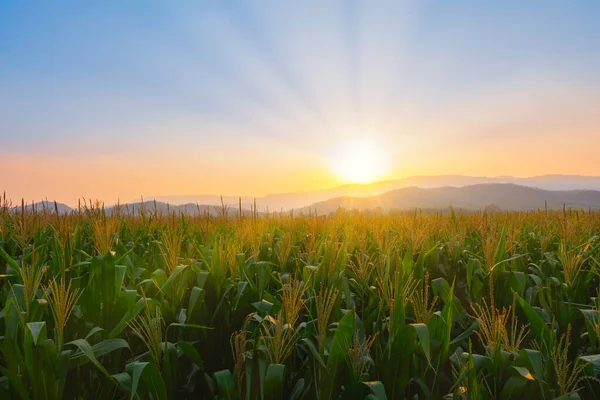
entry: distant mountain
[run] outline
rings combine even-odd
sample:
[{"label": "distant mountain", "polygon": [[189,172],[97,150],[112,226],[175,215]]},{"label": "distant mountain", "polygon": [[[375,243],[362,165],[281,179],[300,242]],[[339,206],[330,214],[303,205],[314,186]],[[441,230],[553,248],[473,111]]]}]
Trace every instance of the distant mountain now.
[{"label": "distant mountain", "polygon": [[[221,206],[191,204],[191,203],[180,205],[172,205],[167,203],[155,201],[145,201],[131,204],[123,204],[105,207],[105,212],[109,215],[119,212],[124,214],[139,215],[142,210],[149,215],[155,212],[163,215],[175,212],[176,214],[183,213],[189,215],[206,215],[217,216],[225,213],[230,217],[239,216],[239,207],[234,207],[225,205],[225,209]],[[55,208],[54,202],[45,201],[26,205],[24,210],[31,211],[47,211],[53,213],[58,209],[59,214],[69,213],[76,210],[62,203],[57,203],[57,207]],[[252,213],[251,209],[242,208],[242,215],[251,217]],[[21,206],[11,208],[16,212],[21,212]],[[258,216],[263,215],[259,211]]]},{"label": "distant mountain", "polygon": [[[334,212],[340,208],[351,210],[372,210],[379,209],[384,212],[388,212],[392,210],[433,209],[446,209],[451,206],[456,209],[475,210],[487,208],[504,210],[525,211],[545,208],[546,201],[549,209],[558,209],[564,207],[578,209],[600,209],[600,191],[584,190],[552,191],[512,184],[494,184],[481,184],[458,187],[425,188],[411,187],[395,190],[380,195],[361,198],[357,197],[340,197],[317,203],[310,206],[310,210],[315,211],[320,215]],[[308,214],[309,207],[298,210]]]},{"label": "distant mountain", "polygon": [[[262,211],[275,211],[297,209],[316,203],[339,197],[357,197],[361,198],[375,196],[399,189],[411,187],[424,188],[461,187],[482,184],[512,184],[548,190],[595,190],[600,191],[600,177],[594,176],[562,175],[547,175],[523,178],[507,176],[503,177],[478,177],[455,175],[443,175],[441,176],[418,176],[395,180],[384,181],[367,184],[351,184],[325,190],[305,192],[272,194],[256,198],[257,208]],[[217,205],[221,202],[220,196],[212,195],[186,195],[182,196],[157,196],[149,198],[172,204],[183,204],[187,203]],[[222,201],[236,208],[240,197],[224,196]],[[255,198],[247,196],[242,196],[242,206],[250,209]]]},{"label": "distant mountain", "polygon": [[[479,177],[456,175],[444,175],[440,176],[418,176],[395,180],[384,181],[367,184],[350,184],[324,190],[305,192],[270,194],[260,197],[242,196],[242,209],[245,214],[250,214],[256,200],[257,209],[261,212],[275,212],[301,209],[312,204],[325,203],[332,199],[345,198],[362,198],[367,199],[401,189],[410,188],[414,189],[457,188],[486,184],[509,184],[552,191],[566,191],[577,190],[600,191],[600,177],[596,176],[561,175],[550,175],[522,178],[508,176],[500,177]],[[221,204],[221,197],[216,195],[169,195],[144,198],[144,207],[148,210],[153,208],[155,200],[158,208],[163,211],[178,210],[193,214],[198,212],[202,214],[207,211],[215,215]],[[228,207],[231,215],[237,215],[239,207],[239,196],[223,196],[223,201]],[[39,209],[45,208],[54,211],[54,202],[45,201],[34,204],[34,208]],[[128,203],[133,212],[138,212],[137,207],[141,207],[141,201],[134,200]],[[69,212],[72,208],[59,202],[59,212]]]},{"label": "distant mountain", "polygon": [[[179,205],[173,205],[168,203],[156,201],[145,201],[136,203],[117,205],[106,208],[107,214],[112,214],[118,211],[119,213],[138,215],[143,211],[148,214],[156,212],[160,214],[169,214],[175,212],[176,214],[183,213],[187,215],[205,215],[218,216],[224,213],[230,217],[239,216],[239,206],[235,206],[225,204],[224,207],[220,205],[203,205],[190,203]],[[242,207],[242,214],[245,216],[252,216],[252,210]],[[262,213],[257,214],[262,215]]]},{"label": "distant mountain", "polygon": [[[67,213],[73,211],[73,209],[67,205],[62,203],[56,203],[56,207],[54,202],[48,201],[42,201],[37,203],[29,204],[25,204],[24,208],[27,211],[41,211],[45,210],[49,212],[56,212],[57,209],[60,214]],[[12,208],[13,212],[14,211],[20,212],[22,207],[23,206],[17,206]]]}]

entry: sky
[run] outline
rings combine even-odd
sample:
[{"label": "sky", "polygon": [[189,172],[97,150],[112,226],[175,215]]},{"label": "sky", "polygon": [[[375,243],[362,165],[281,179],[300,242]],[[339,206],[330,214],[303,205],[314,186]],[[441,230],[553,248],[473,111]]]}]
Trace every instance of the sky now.
[{"label": "sky", "polygon": [[157,195],[217,194],[259,196],[263,194],[316,190],[344,184],[422,175],[460,174],[478,176],[565,174],[600,175],[600,2],[596,1],[351,1],[100,1],[27,1],[2,0],[0,6],[0,189],[13,199],[39,200],[46,198],[73,204],[81,197],[115,202]]}]

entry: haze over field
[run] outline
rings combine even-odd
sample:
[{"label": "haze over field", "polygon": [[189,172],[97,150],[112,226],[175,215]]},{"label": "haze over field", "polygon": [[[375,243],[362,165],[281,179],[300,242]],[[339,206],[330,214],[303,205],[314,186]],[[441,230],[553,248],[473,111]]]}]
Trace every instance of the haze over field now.
[{"label": "haze over field", "polygon": [[[100,199],[109,204],[147,197],[214,195],[260,197],[275,193],[320,192],[348,184],[396,180],[412,176],[458,175],[527,177],[549,174],[600,175],[600,120],[597,109],[600,102],[600,3],[546,1],[485,3],[478,2],[354,1],[260,2],[260,6],[246,2],[41,2],[35,5],[7,1],[0,3],[0,115],[0,154],[4,167],[0,187],[11,199],[52,199],[73,205],[80,197]],[[266,201],[270,207],[297,206],[283,197],[281,203]],[[334,189],[331,197],[353,194]]]},{"label": "haze over field", "polygon": [[[305,192],[270,194],[265,196],[254,198],[247,196],[240,196],[244,205],[250,207],[256,199],[257,209],[263,211],[270,210],[275,211],[306,207],[314,203],[341,197],[356,197],[360,198],[376,196],[402,188],[416,187],[426,189],[430,188],[459,187],[483,184],[513,184],[552,191],[591,190],[600,191],[600,177],[584,176],[550,175],[524,178],[508,177],[480,177],[445,175],[439,176],[429,176],[411,177],[402,179],[376,182],[369,184],[349,184],[324,190]],[[221,197],[214,195],[172,196],[152,196],[147,198],[176,205],[187,204],[193,204],[216,205],[221,204]],[[234,206],[238,205],[239,197],[233,196],[223,196],[223,203]],[[500,185],[497,190],[501,193],[506,188]]]},{"label": "haze over field", "polygon": [[[320,192],[271,195],[259,198],[204,196],[171,196],[146,199],[113,205],[104,204],[107,213],[111,214],[116,211],[128,214],[157,211],[164,214],[179,212],[190,215],[205,215],[238,217],[241,213],[245,216],[282,212],[309,215],[328,215],[341,209],[382,213],[391,213],[419,209],[429,212],[448,212],[451,208],[468,212],[484,210],[492,212],[499,211],[528,211],[544,209],[553,210],[564,208],[584,210],[596,210],[600,208],[600,177],[557,176],[534,177],[525,180],[507,177],[494,179],[473,177],[442,176],[438,177],[417,177],[399,181],[381,182],[369,185],[350,185]],[[27,209],[45,209],[52,212],[67,213],[76,209],[65,204],[44,201],[28,205]],[[77,204],[85,208],[86,203]],[[20,206],[15,206],[14,210],[20,210]],[[455,186],[444,184],[454,182]],[[420,186],[409,185],[418,182]]]}]

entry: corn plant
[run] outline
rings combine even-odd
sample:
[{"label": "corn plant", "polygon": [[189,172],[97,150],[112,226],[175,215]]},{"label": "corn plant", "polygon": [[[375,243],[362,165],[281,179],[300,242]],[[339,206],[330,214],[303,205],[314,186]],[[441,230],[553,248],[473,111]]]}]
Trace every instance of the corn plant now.
[{"label": "corn plant", "polygon": [[164,212],[152,204],[134,209],[126,205],[108,210],[99,202],[85,201],[74,213],[62,214],[52,209],[13,208],[5,197],[0,206],[0,398],[5,399],[360,399],[439,399],[600,398],[600,334],[598,288],[600,281],[600,212],[575,210],[496,213],[461,213],[453,210],[447,215],[414,212],[384,215],[339,211],[327,216],[276,213],[244,215],[242,211],[233,218],[224,202],[215,215],[198,209],[193,215]]}]

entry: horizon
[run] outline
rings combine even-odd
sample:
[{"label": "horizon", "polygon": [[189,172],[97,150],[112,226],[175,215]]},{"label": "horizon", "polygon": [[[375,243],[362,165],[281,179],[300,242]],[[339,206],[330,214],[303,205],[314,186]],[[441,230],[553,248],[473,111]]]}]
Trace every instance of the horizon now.
[{"label": "horizon", "polygon": [[559,1],[489,4],[461,0],[450,4],[410,1],[265,3],[260,7],[238,2],[167,3],[155,2],[105,3],[48,2],[33,7],[17,2],[0,3],[0,36],[0,65],[0,156],[6,164],[0,187],[11,199],[52,199],[68,205],[80,198],[100,199],[111,205],[120,199],[202,195],[256,197],[334,189],[346,185],[367,185],[410,178],[452,175],[495,178],[555,175],[600,176],[600,124],[596,109],[600,101],[600,3],[564,3]]},{"label": "horizon", "polygon": [[[136,199],[125,200],[119,199],[113,202],[106,202],[102,199],[96,199],[79,197],[76,201],[61,201],[54,199],[28,200],[21,198],[19,203],[4,192],[4,202],[10,203],[13,208],[19,208],[23,203],[25,206],[56,203],[75,209],[82,202],[99,203],[106,207],[130,205],[154,202],[174,206],[194,205],[205,206],[218,206],[222,200],[226,206],[238,206],[238,199],[242,201],[242,208],[246,210],[253,208],[252,201],[258,201],[259,210],[268,210],[269,206],[260,202],[271,197],[291,196],[297,198],[310,199],[310,195],[320,195],[321,200],[315,202],[324,202],[338,198],[349,197],[359,198],[376,197],[400,190],[407,189],[426,189],[463,188],[484,185],[516,186],[552,192],[576,192],[589,191],[600,192],[600,176],[585,175],[545,174],[543,175],[521,177],[515,176],[484,176],[450,175],[417,176],[366,183],[351,183],[315,191],[275,193],[268,193],[261,196],[255,196],[235,194],[219,194],[207,193],[185,194],[172,194],[148,196],[140,196]],[[470,182],[455,182],[439,184],[424,182],[425,186],[417,184],[403,184],[403,182],[418,180],[434,180],[454,178],[470,180]],[[576,179],[593,179],[598,180],[592,186],[577,184]],[[538,180],[545,178],[566,178],[566,180],[557,180],[544,183]],[[377,187],[392,185],[392,189],[375,190]],[[291,207],[289,209],[311,207],[310,200],[306,204],[300,207]],[[213,198],[214,202],[198,201],[202,199]],[[333,196],[325,196],[330,192],[334,192]]]}]

